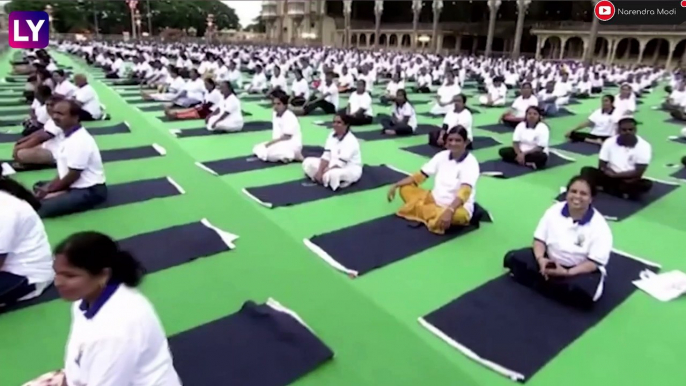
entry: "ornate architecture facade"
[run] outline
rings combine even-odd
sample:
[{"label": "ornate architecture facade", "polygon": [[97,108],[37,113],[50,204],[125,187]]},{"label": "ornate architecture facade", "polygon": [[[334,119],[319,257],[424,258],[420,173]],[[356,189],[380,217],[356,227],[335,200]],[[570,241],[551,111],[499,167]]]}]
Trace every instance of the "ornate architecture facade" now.
[{"label": "ornate architecture facade", "polygon": [[[660,61],[666,64],[672,64],[686,55],[686,27],[674,26],[617,27],[600,25],[599,21],[591,16],[592,22],[560,22],[544,25],[526,19],[533,0],[516,0],[508,3],[508,12],[516,11],[516,19],[510,16],[510,21],[498,20],[504,6],[502,0],[486,0],[488,16],[484,22],[453,22],[440,19],[445,6],[442,0],[423,1],[415,0],[402,2],[377,0],[373,2],[374,21],[356,20],[353,16],[353,0],[343,0],[342,18],[328,17],[326,0],[263,0],[262,16],[267,26],[267,38],[273,42],[292,44],[322,44],[331,46],[367,49],[420,50],[439,53],[468,53],[490,55],[494,54],[494,40],[498,41],[498,54],[518,57],[522,52],[522,42],[525,31],[528,39],[536,39],[535,49],[531,44],[527,53],[540,58],[555,59],[572,57],[588,61],[592,59],[612,62],[624,60],[630,57],[634,62]],[[387,24],[381,24],[382,17],[390,7],[411,6],[412,22]],[[420,16],[430,6],[432,23],[420,22]],[[587,8],[591,9],[598,0],[589,0]]]}]

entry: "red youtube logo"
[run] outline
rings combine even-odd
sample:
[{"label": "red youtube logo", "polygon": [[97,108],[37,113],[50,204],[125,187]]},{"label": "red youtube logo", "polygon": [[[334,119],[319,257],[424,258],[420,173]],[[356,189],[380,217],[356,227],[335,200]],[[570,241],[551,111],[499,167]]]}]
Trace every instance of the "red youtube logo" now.
[{"label": "red youtube logo", "polygon": [[607,21],[613,18],[615,14],[616,10],[614,5],[611,1],[603,0],[596,3],[594,10],[595,16],[601,21]]}]

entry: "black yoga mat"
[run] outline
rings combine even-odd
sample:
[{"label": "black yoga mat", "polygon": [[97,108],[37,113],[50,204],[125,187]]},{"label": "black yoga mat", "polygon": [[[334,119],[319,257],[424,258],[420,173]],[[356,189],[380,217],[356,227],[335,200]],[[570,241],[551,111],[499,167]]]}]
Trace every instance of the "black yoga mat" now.
[{"label": "black yoga mat", "polygon": [[386,216],[321,235],[315,236],[305,241],[306,246],[316,254],[337,269],[354,277],[364,274],[402,260],[471,232],[479,228],[480,222],[491,222],[490,215],[477,204],[472,217],[472,224],[465,227],[452,227],[443,235],[439,235],[429,232],[423,224],[410,222],[395,215]]},{"label": "black yoga mat", "polygon": [[174,184],[170,178],[166,177],[153,179],[136,181],[127,183],[112,185],[108,185],[108,194],[107,201],[101,205],[96,208],[98,209],[107,208],[124,205],[143,202],[159,198],[164,198],[178,195],[184,193]]},{"label": "black yoga mat", "polygon": [[498,124],[492,124],[488,125],[478,126],[477,129],[480,129],[488,131],[495,133],[502,134],[510,133],[514,133],[514,128],[501,123],[496,123]]},{"label": "black yoga mat", "polygon": [[4,99],[6,100],[0,101],[0,107],[11,107],[22,106],[26,105],[28,109],[28,105],[25,101],[21,100],[10,100]]},{"label": "black yoga mat", "polygon": [[[593,199],[593,205],[606,219],[614,221],[621,221],[635,214],[641,210],[658,201],[671,193],[681,186],[677,184],[671,184],[655,181],[653,181],[652,189],[638,200],[632,200],[616,197],[600,191]],[[561,193],[555,198],[559,201],[565,201],[566,193]]]},{"label": "black yoga mat", "polygon": [[682,144],[686,144],[686,138],[684,137],[673,136],[669,137],[669,139],[670,141]]},{"label": "black yoga mat", "polygon": [[[443,151],[444,149],[437,148],[427,144],[418,145],[402,148],[402,150],[415,154],[431,158],[432,157],[439,152]],[[492,147],[502,145],[499,141],[491,137],[474,137],[472,142],[473,150],[478,150]]]},{"label": "black yoga mat", "polygon": [[269,300],[266,304],[258,305],[250,301],[245,303],[238,312],[171,337],[169,343],[174,360],[174,366],[183,382],[189,385],[287,386],[309,373],[332,358],[334,354],[311,330],[300,322],[292,311],[283,311],[275,301]]},{"label": "black yoga mat", "polygon": [[25,118],[2,118],[4,119],[0,119],[0,127],[8,127],[21,125]]},{"label": "black yoga mat", "polygon": [[126,99],[127,104],[134,105],[134,106],[143,105],[158,104],[158,106],[161,102],[154,101],[142,99],[143,98],[137,98],[133,99]]},{"label": "black yoga mat", "polygon": [[135,160],[161,156],[166,154],[166,150],[157,144],[153,145],[118,149],[105,150],[101,151],[102,162],[111,162]]},{"label": "black yoga mat", "polygon": [[[170,227],[162,230],[146,233],[127,238],[119,241],[122,248],[132,253],[143,265],[148,273],[153,273],[184,264],[199,258],[210,256],[233,249],[232,240],[236,237],[222,231],[216,230],[207,221],[203,221]],[[0,313],[14,311],[60,298],[55,287],[50,287],[39,297],[28,301],[15,304],[4,308],[0,307]],[[228,243],[221,237],[223,234]]]},{"label": "black yoga mat", "polygon": [[480,168],[481,174],[503,179],[519,177],[538,171],[543,171],[575,162],[570,159],[566,159],[552,152],[548,156],[548,160],[545,169],[534,169],[530,167],[512,163],[505,162],[499,159],[495,160],[491,160],[480,163]]},{"label": "black yoga mat", "polygon": [[671,178],[672,177],[677,179],[686,180],[686,168],[682,168],[676,172],[671,174]]},{"label": "black yoga mat", "polygon": [[199,137],[205,136],[224,135],[248,132],[263,131],[272,129],[272,122],[262,121],[254,121],[252,122],[245,122],[242,130],[237,132],[215,131],[206,130],[206,127],[202,127],[187,129],[174,129],[169,131],[178,138]]},{"label": "black yoga mat", "polygon": [[411,137],[416,136],[427,135],[431,132],[438,130],[440,130],[440,127],[435,125],[419,124],[416,129],[411,135],[397,136],[392,136],[381,133],[381,128],[378,130],[355,132],[355,136],[359,139],[367,141],[371,141],[389,139],[395,139]]},{"label": "black yoga mat", "polygon": [[[584,311],[561,304],[517,283],[507,275],[500,276],[465,294],[421,319],[420,323],[440,338],[446,340],[441,334],[451,341],[470,351],[481,359],[509,370],[510,374],[503,374],[521,382],[527,381],[560,353],[624,302],[637,289],[631,282],[638,279],[640,272],[647,269],[657,272],[658,268],[616,253],[612,253],[607,268],[608,274],[605,281],[603,294],[591,311]],[[481,363],[497,372],[492,365]]]},{"label": "black yoga mat", "polygon": [[165,110],[165,106],[162,104],[153,104],[155,105],[148,106],[144,106],[138,107],[138,109],[144,112],[156,112],[163,111]]},{"label": "black yoga mat", "polygon": [[552,148],[581,155],[587,156],[598,155],[600,151],[600,145],[584,142],[565,142],[565,143],[553,146]]},{"label": "black yoga mat", "polygon": [[[261,160],[253,155],[247,155],[238,157],[224,159],[202,163],[195,163],[200,167],[215,175],[224,175],[233,174],[276,167],[286,165],[288,163],[274,162],[265,162]],[[318,146],[304,146],[302,150],[303,157],[317,157],[322,155],[324,149]]]},{"label": "black yoga mat", "polygon": [[665,123],[669,123],[679,125],[684,125],[686,122],[686,121],[680,120],[673,118],[669,118],[664,121]]},{"label": "black yoga mat", "polygon": [[349,186],[335,191],[313,182],[308,179],[289,181],[284,183],[244,189],[244,193],[263,205],[271,208],[296,205],[359,192],[378,188],[382,186],[394,183],[407,176],[407,175],[383,165],[379,166],[372,166],[364,165],[362,176],[359,181]]}]

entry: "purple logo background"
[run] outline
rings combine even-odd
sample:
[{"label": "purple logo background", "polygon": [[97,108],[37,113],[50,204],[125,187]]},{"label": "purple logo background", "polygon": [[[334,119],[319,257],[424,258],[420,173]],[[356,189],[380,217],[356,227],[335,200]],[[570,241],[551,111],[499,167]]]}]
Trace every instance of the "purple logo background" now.
[{"label": "purple logo background", "polygon": [[[49,36],[50,32],[49,21],[49,17],[47,13],[43,11],[12,11],[9,16],[9,26],[8,30],[9,34],[9,44],[11,48],[28,49],[39,49],[46,48],[49,44]],[[33,32],[30,26],[32,24],[37,33]],[[40,29],[36,28],[40,25]]]}]

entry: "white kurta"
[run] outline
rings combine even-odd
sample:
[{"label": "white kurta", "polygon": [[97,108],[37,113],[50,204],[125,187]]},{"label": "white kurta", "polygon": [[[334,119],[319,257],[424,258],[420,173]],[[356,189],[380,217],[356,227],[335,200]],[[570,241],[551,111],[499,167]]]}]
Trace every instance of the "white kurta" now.
[{"label": "white kurta", "polygon": [[290,135],[290,139],[277,142],[267,147],[266,142],[256,145],[253,149],[254,155],[263,161],[268,162],[292,162],[302,149],[302,138],[301,131],[298,119],[292,111],[287,110],[279,117],[275,111],[273,114],[273,120],[272,139],[277,139],[281,138],[285,135]]},{"label": "white kurta", "polygon": [[322,160],[329,162],[328,168],[322,176],[323,185],[335,191],[341,188],[344,188],[358,181],[362,176],[363,169],[359,143],[356,137],[350,131],[341,138],[336,138],[333,132],[329,137],[326,142],[324,154],[320,157],[309,157],[303,160],[303,168],[304,172],[310,179],[314,180],[321,164]]}]

